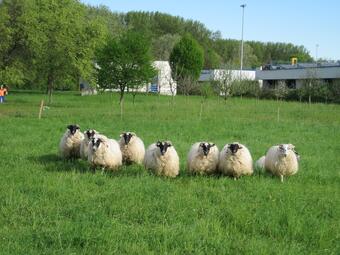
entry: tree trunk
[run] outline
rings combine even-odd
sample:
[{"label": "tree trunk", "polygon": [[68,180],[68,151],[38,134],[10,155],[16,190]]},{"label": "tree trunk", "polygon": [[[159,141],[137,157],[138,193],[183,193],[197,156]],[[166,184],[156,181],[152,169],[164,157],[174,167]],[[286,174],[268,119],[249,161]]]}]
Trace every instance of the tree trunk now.
[{"label": "tree trunk", "polygon": [[134,92],[133,94],[133,105],[135,105],[135,98],[136,94]]},{"label": "tree trunk", "polygon": [[309,94],[309,105],[311,105],[311,94]]},{"label": "tree trunk", "polygon": [[121,87],[120,94],[120,98],[119,102],[120,106],[120,111],[121,119],[123,119],[123,111],[124,95],[124,88],[125,90],[124,86],[122,89]]},{"label": "tree trunk", "polygon": [[51,104],[52,103],[52,99],[53,85],[54,81],[53,76],[54,75],[50,74],[48,76],[48,104]]},{"label": "tree trunk", "polygon": [[202,119],[203,105],[204,102],[202,98],[201,102],[200,113],[199,118],[201,122]]}]

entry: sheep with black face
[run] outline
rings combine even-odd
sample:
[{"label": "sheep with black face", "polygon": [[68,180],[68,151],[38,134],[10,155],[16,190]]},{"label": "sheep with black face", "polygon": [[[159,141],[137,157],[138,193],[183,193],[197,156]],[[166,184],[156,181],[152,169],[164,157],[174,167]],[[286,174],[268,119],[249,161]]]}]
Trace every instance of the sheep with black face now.
[{"label": "sheep with black face", "polygon": [[122,155],[119,146],[118,142],[112,139],[104,139],[100,137],[95,136],[91,140],[89,144],[88,159],[89,163],[90,163],[92,168],[100,167],[104,169],[115,170],[119,169],[117,168],[122,165]]},{"label": "sheep with black face", "polygon": [[80,147],[81,143],[84,138],[84,136],[80,129],[79,125],[75,124],[67,125],[67,129],[64,134],[60,141],[59,146],[59,153],[61,157],[66,159],[75,158],[79,158],[80,156]]},{"label": "sheep with black face", "polygon": [[211,174],[216,172],[218,164],[219,156],[219,151],[217,147],[214,143],[202,142],[198,142],[194,144],[193,144],[189,152],[187,159],[187,168],[188,172],[195,174]]},{"label": "sheep with black face", "polygon": [[179,158],[177,153],[174,147],[170,141],[159,141],[150,145],[147,149],[145,154],[144,163],[145,168],[150,170],[157,175],[161,176],[176,177],[179,173]]},{"label": "sheep with black face", "polygon": [[103,135],[98,133],[97,131],[93,129],[89,129],[84,132],[84,138],[82,142],[81,141],[80,150],[80,157],[85,160],[89,159],[88,158],[88,156],[89,144],[93,137],[94,138],[96,136],[104,139],[108,139],[107,137]]},{"label": "sheep with black face", "polygon": [[221,173],[236,178],[238,178],[243,175],[253,175],[253,163],[251,155],[247,147],[237,142],[235,142],[231,144],[226,144],[220,153],[219,160],[219,164],[218,168]]},{"label": "sheep with black face", "polygon": [[298,162],[300,158],[299,154],[295,150],[295,146],[291,144],[282,144],[276,145],[271,147],[266,154],[265,159],[264,166],[266,170],[274,175],[279,176],[282,183],[284,176],[290,176],[296,174],[298,170]]},{"label": "sheep with black face", "polygon": [[143,141],[133,132],[125,132],[120,135],[120,139],[118,142],[120,146],[121,152],[122,150],[123,161],[124,163],[129,164],[133,163],[142,164],[144,159],[145,153],[145,149]]}]

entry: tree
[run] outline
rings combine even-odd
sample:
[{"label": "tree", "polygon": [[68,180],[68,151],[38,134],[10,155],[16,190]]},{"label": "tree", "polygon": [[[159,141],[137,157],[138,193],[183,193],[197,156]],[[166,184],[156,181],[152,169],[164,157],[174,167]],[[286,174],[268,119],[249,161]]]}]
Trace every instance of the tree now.
[{"label": "tree", "polygon": [[[185,86],[191,88],[193,86],[187,86],[184,84],[192,84],[192,82],[197,80],[201,72],[203,65],[204,59],[204,55],[203,50],[199,44],[187,33],[174,47],[171,53],[170,58],[170,64],[172,69],[173,77],[178,77],[177,83],[178,85],[178,89],[182,89]],[[185,89],[185,93],[189,93],[189,90]]]},{"label": "tree", "polygon": [[29,41],[32,37],[32,33],[37,22],[33,17],[36,17],[32,11],[33,4],[31,0],[24,1],[14,0],[4,0],[2,3],[0,0],[0,33],[1,37],[0,42],[0,79],[7,84],[15,85],[19,87],[24,86],[25,82],[33,75],[32,68],[32,49],[29,45]]},{"label": "tree", "polygon": [[315,93],[316,88],[318,85],[319,81],[317,77],[316,70],[314,69],[308,69],[307,72],[307,77],[303,82],[302,91],[304,95],[304,96],[308,97],[308,101],[310,105],[312,101],[312,97]]},{"label": "tree", "polygon": [[109,38],[105,46],[100,50],[97,61],[99,66],[98,75],[98,82],[101,87],[105,88],[114,89],[118,88],[120,92],[120,97],[119,101],[122,109],[124,94],[127,89],[135,89],[150,82],[156,74],[151,62],[150,45],[149,41],[140,33],[130,30],[118,38]]},{"label": "tree", "polygon": [[214,83],[218,90],[219,96],[222,95],[226,104],[227,97],[228,98],[231,94],[232,85],[233,79],[232,74],[232,70],[230,70],[230,66],[229,65],[224,67],[226,68],[222,70],[218,70],[217,74],[216,75]]},{"label": "tree", "polygon": [[180,40],[180,36],[176,34],[172,35],[173,34],[166,34],[162,36],[154,39],[153,42],[153,55],[154,59],[168,61],[172,50],[175,44]]},{"label": "tree", "polygon": [[94,66],[93,62],[95,50],[103,36],[104,32],[100,23],[92,19],[88,19],[86,9],[84,5],[75,0],[43,0],[39,1],[33,0],[6,0],[0,3],[0,30],[1,34],[0,49],[2,58],[0,61],[0,71],[3,77],[16,85],[23,86],[29,84],[39,84],[34,86],[44,89],[46,87],[49,95],[49,102],[51,102],[53,89],[59,87],[63,88],[78,87],[78,81],[80,77],[90,81],[94,76]]},{"label": "tree", "polygon": [[286,85],[285,81],[279,80],[281,81],[278,81],[275,87],[274,93],[278,102],[279,99],[281,99],[281,100],[287,96],[288,92],[288,87]]},{"label": "tree", "polygon": [[87,21],[86,14],[84,6],[73,0],[64,0],[56,1],[44,0],[37,6],[40,19],[44,20],[36,31],[36,35],[39,39],[34,44],[35,53],[38,72],[40,79],[47,81],[49,100],[51,102],[52,91],[55,87],[64,83],[68,80],[72,80],[77,85],[79,77],[90,80],[94,77],[94,66],[93,62],[95,49],[98,45],[99,39],[102,31],[99,24]]}]

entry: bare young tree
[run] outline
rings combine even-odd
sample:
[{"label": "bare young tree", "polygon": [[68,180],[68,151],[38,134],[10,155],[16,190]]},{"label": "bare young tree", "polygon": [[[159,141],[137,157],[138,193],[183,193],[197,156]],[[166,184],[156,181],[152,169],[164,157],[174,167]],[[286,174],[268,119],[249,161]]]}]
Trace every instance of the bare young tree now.
[{"label": "bare young tree", "polygon": [[217,87],[219,95],[220,96],[222,95],[226,104],[227,98],[231,95],[232,89],[232,83],[233,79],[232,74],[232,70],[228,69],[222,69],[216,71],[215,77],[213,77],[214,82],[213,82],[216,87]]},{"label": "bare young tree", "polygon": [[317,77],[316,69],[311,68],[307,70],[307,77],[304,81],[303,83],[302,90],[303,94],[308,97],[308,101],[310,105],[311,104],[313,95],[316,87],[318,86],[319,80]]},{"label": "bare young tree", "polygon": [[278,81],[275,87],[275,89],[274,93],[278,102],[279,98],[281,100],[286,97],[286,96],[288,93],[288,87],[286,86],[286,82],[282,80]]}]

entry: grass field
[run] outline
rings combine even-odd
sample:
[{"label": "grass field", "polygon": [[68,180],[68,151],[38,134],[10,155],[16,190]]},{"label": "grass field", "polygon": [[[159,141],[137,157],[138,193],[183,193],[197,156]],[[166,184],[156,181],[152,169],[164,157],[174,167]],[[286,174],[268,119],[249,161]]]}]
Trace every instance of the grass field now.
[{"label": "grass field", "polygon": [[[206,99],[200,121],[200,97],[176,97],[174,106],[169,105],[170,97],[138,95],[134,106],[130,94],[126,97],[124,118],[120,119],[117,95],[109,94],[91,97],[81,97],[74,93],[59,93],[54,96],[54,103],[49,109],[45,109],[41,120],[37,119],[40,101],[46,95],[34,93],[13,93],[8,98],[8,102],[0,107],[0,254],[221,254],[340,254],[340,106],[317,104],[309,105],[291,102],[261,101],[233,98],[225,104],[215,98]],[[180,177],[173,179],[155,177],[139,166],[123,167],[118,174],[90,173],[86,161],[62,161],[57,157],[58,143],[69,123],[78,123],[82,129],[93,128],[116,140],[121,132],[127,130],[134,131],[143,139],[146,146],[160,139],[170,139],[180,155],[181,169]],[[216,143],[220,149],[228,142],[238,141],[248,146],[254,159],[261,157],[271,145],[281,143],[294,143],[301,156],[300,170],[297,175],[286,179],[283,184],[276,178],[260,173],[234,181],[225,177],[193,177],[186,174],[185,163],[187,152],[193,142],[207,140]],[[277,110],[280,106],[280,122],[277,121]]]}]

